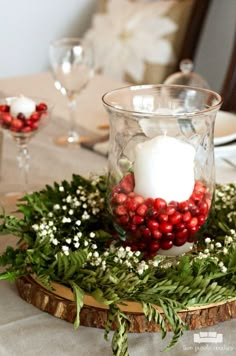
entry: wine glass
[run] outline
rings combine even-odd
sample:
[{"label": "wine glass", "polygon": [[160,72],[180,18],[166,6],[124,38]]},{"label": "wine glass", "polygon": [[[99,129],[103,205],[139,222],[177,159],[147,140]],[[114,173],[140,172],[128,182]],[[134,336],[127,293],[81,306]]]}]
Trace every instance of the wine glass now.
[{"label": "wine glass", "polygon": [[92,47],[86,40],[74,37],[70,38],[63,38],[50,42],[49,52],[50,62],[55,82],[55,86],[61,93],[67,97],[68,102],[70,125],[68,134],[55,140],[56,144],[63,145],[74,144],[78,144],[87,140],[87,138],[80,136],[76,126],[77,121],[76,118],[76,100],[77,96],[86,86],[93,75],[94,61]]},{"label": "wine glass", "polygon": [[28,143],[48,121],[51,116],[52,110],[52,106],[47,99],[39,98],[27,97],[20,95],[22,96],[9,97],[0,99],[0,127],[9,133],[16,143],[18,152],[17,157],[18,165],[22,175],[23,181],[23,193],[27,193],[29,180],[28,175],[30,164],[30,156],[28,148]]}]

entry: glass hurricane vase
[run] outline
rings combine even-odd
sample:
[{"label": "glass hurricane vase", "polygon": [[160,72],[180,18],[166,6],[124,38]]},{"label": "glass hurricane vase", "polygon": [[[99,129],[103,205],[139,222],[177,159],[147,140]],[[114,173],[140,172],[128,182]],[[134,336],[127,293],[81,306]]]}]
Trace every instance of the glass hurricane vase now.
[{"label": "glass hurricane vase", "polygon": [[214,154],[213,137],[215,116],[221,105],[221,97],[217,93],[204,89],[185,86],[167,85],[146,85],[126,87],[108,92],[103,97],[103,102],[109,115],[110,123],[109,169],[108,186],[108,205],[114,221],[114,225],[125,246],[130,246],[133,251],[140,250],[146,258],[154,258],[157,254],[178,255],[189,251],[205,226],[211,206],[214,188]]}]

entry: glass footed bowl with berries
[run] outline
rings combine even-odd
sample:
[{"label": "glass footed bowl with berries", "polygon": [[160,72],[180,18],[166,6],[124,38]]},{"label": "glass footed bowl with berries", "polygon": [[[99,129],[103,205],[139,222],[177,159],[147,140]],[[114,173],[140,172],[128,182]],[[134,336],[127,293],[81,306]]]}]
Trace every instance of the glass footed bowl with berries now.
[{"label": "glass footed bowl with berries", "polygon": [[30,157],[28,147],[29,142],[50,119],[52,111],[52,104],[46,99],[42,98],[28,97],[22,95],[16,96],[0,98],[0,126],[3,130],[8,132],[16,143],[18,152],[17,155],[17,159],[19,168],[23,177],[23,186],[22,193],[27,193],[28,189],[28,174],[30,163]]}]

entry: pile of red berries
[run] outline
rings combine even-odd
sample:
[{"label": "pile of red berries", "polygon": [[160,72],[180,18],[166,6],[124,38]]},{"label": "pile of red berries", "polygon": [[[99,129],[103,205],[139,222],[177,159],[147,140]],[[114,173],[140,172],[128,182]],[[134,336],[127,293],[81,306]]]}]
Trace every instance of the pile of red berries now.
[{"label": "pile of red berries", "polygon": [[169,250],[173,245],[181,246],[187,242],[192,242],[196,240],[194,236],[206,220],[208,215],[211,199],[206,187],[202,182],[196,180],[192,195],[188,200],[180,202],[172,201],[168,203],[163,199],[159,197],[145,199],[140,195],[134,193],[135,182],[133,173],[128,173],[113,189],[111,194],[110,203],[115,222],[127,232],[126,246],[130,246],[133,251],[139,250],[143,252],[144,256],[150,258],[154,257],[159,249]]},{"label": "pile of red berries", "polygon": [[35,112],[32,113],[29,118],[26,118],[24,114],[20,112],[18,113],[16,117],[13,116],[10,111],[10,105],[0,105],[0,124],[2,128],[11,130],[11,131],[15,132],[28,133],[37,130],[39,126],[39,122],[42,118],[47,112],[48,108],[46,104],[44,103],[39,103],[39,104],[35,106]]}]

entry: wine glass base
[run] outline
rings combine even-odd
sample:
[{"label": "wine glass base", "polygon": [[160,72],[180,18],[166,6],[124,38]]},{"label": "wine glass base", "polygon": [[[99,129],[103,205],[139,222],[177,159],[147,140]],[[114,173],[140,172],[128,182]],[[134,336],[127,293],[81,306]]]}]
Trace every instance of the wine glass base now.
[{"label": "wine glass base", "polygon": [[59,146],[65,146],[63,147],[70,146],[77,145],[77,146],[81,144],[82,143],[86,143],[91,141],[91,138],[89,137],[83,136],[75,137],[61,136],[63,137],[58,137],[54,139],[54,143]]}]

